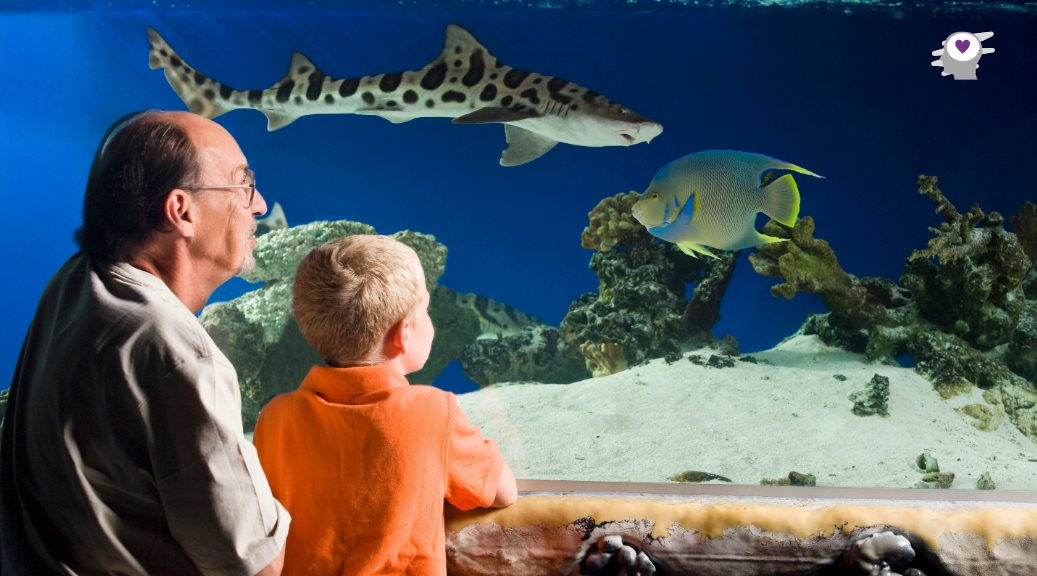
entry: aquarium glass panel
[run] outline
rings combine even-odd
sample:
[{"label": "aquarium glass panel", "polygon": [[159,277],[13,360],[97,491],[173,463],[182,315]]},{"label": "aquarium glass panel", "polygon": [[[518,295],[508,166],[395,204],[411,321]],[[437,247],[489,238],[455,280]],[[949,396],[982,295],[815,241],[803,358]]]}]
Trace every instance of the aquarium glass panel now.
[{"label": "aquarium glass panel", "polygon": [[51,276],[74,251],[86,178],[100,138],[116,117],[141,109],[190,110],[214,118],[239,141],[269,211],[258,222],[255,272],[218,288],[199,318],[238,371],[246,432],[267,400],[295,388],[320,357],[304,339],[290,313],[291,284],[299,259],[318,243],[346,234],[391,234],[418,251],[428,282],[436,339],[428,362],[409,382],[453,391],[468,419],[498,444],[519,478],[626,482],[1023,490],[1037,489],[1037,220],[1033,182],[1037,134],[1037,15],[1031,2],[476,0],[449,2],[313,2],[220,0],[216,2],[6,2],[0,10],[0,131],[0,187],[6,328],[0,337],[0,373],[9,384],[40,293]]}]

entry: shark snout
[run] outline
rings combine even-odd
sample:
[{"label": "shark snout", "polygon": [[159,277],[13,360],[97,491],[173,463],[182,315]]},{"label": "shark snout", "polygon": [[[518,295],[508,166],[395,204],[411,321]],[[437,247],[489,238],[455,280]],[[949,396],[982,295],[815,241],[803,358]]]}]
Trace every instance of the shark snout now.
[{"label": "shark snout", "polygon": [[619,132],[619,135],[627,146],[643,142],[649,142],[662,132],[662,126],[654,122],[645,122],[634,124]]}]

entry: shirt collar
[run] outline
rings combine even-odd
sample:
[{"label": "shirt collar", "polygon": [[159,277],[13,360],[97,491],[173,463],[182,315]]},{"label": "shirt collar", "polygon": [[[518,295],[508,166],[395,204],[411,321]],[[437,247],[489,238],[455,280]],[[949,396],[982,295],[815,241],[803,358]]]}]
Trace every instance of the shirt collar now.
[{"label": "shirt collar", "polygon": [[301,384],[300,389],[306,389],[323,396],[360,395],[372,393],[397,387],[410,386],[405,376],[385,365],[377,365],[343,368],[337,368],[322,366],[313,366]]}]

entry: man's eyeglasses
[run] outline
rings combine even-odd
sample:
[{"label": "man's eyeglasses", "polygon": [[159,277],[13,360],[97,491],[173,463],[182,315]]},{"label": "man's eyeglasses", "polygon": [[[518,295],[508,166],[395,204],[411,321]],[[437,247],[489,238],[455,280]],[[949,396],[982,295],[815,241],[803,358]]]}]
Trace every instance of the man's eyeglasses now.
[{"label": "man's eyeglasses", "polygon": [[251,208],[256,191],[255,174],[250,170],[246,170],[246,176],[251,182],[242,184],[230,184],[194,187],[185,187],[184,190],[194,191],[209,190],[227,190],[246,189],[244,196],[245,198],[243,208]]}]

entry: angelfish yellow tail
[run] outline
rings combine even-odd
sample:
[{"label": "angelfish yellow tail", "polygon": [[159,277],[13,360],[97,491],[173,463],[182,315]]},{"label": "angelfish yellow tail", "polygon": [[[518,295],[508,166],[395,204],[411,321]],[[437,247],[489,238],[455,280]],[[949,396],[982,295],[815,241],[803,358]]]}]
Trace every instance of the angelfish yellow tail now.
[{"label": "angelfish yellow tail", "polygon": [[797,184],[791,174],[785,174],[763,188],[763,213],[775,220],[787,226],[791,227],[795,225],[800,208],[800,197]]}]

